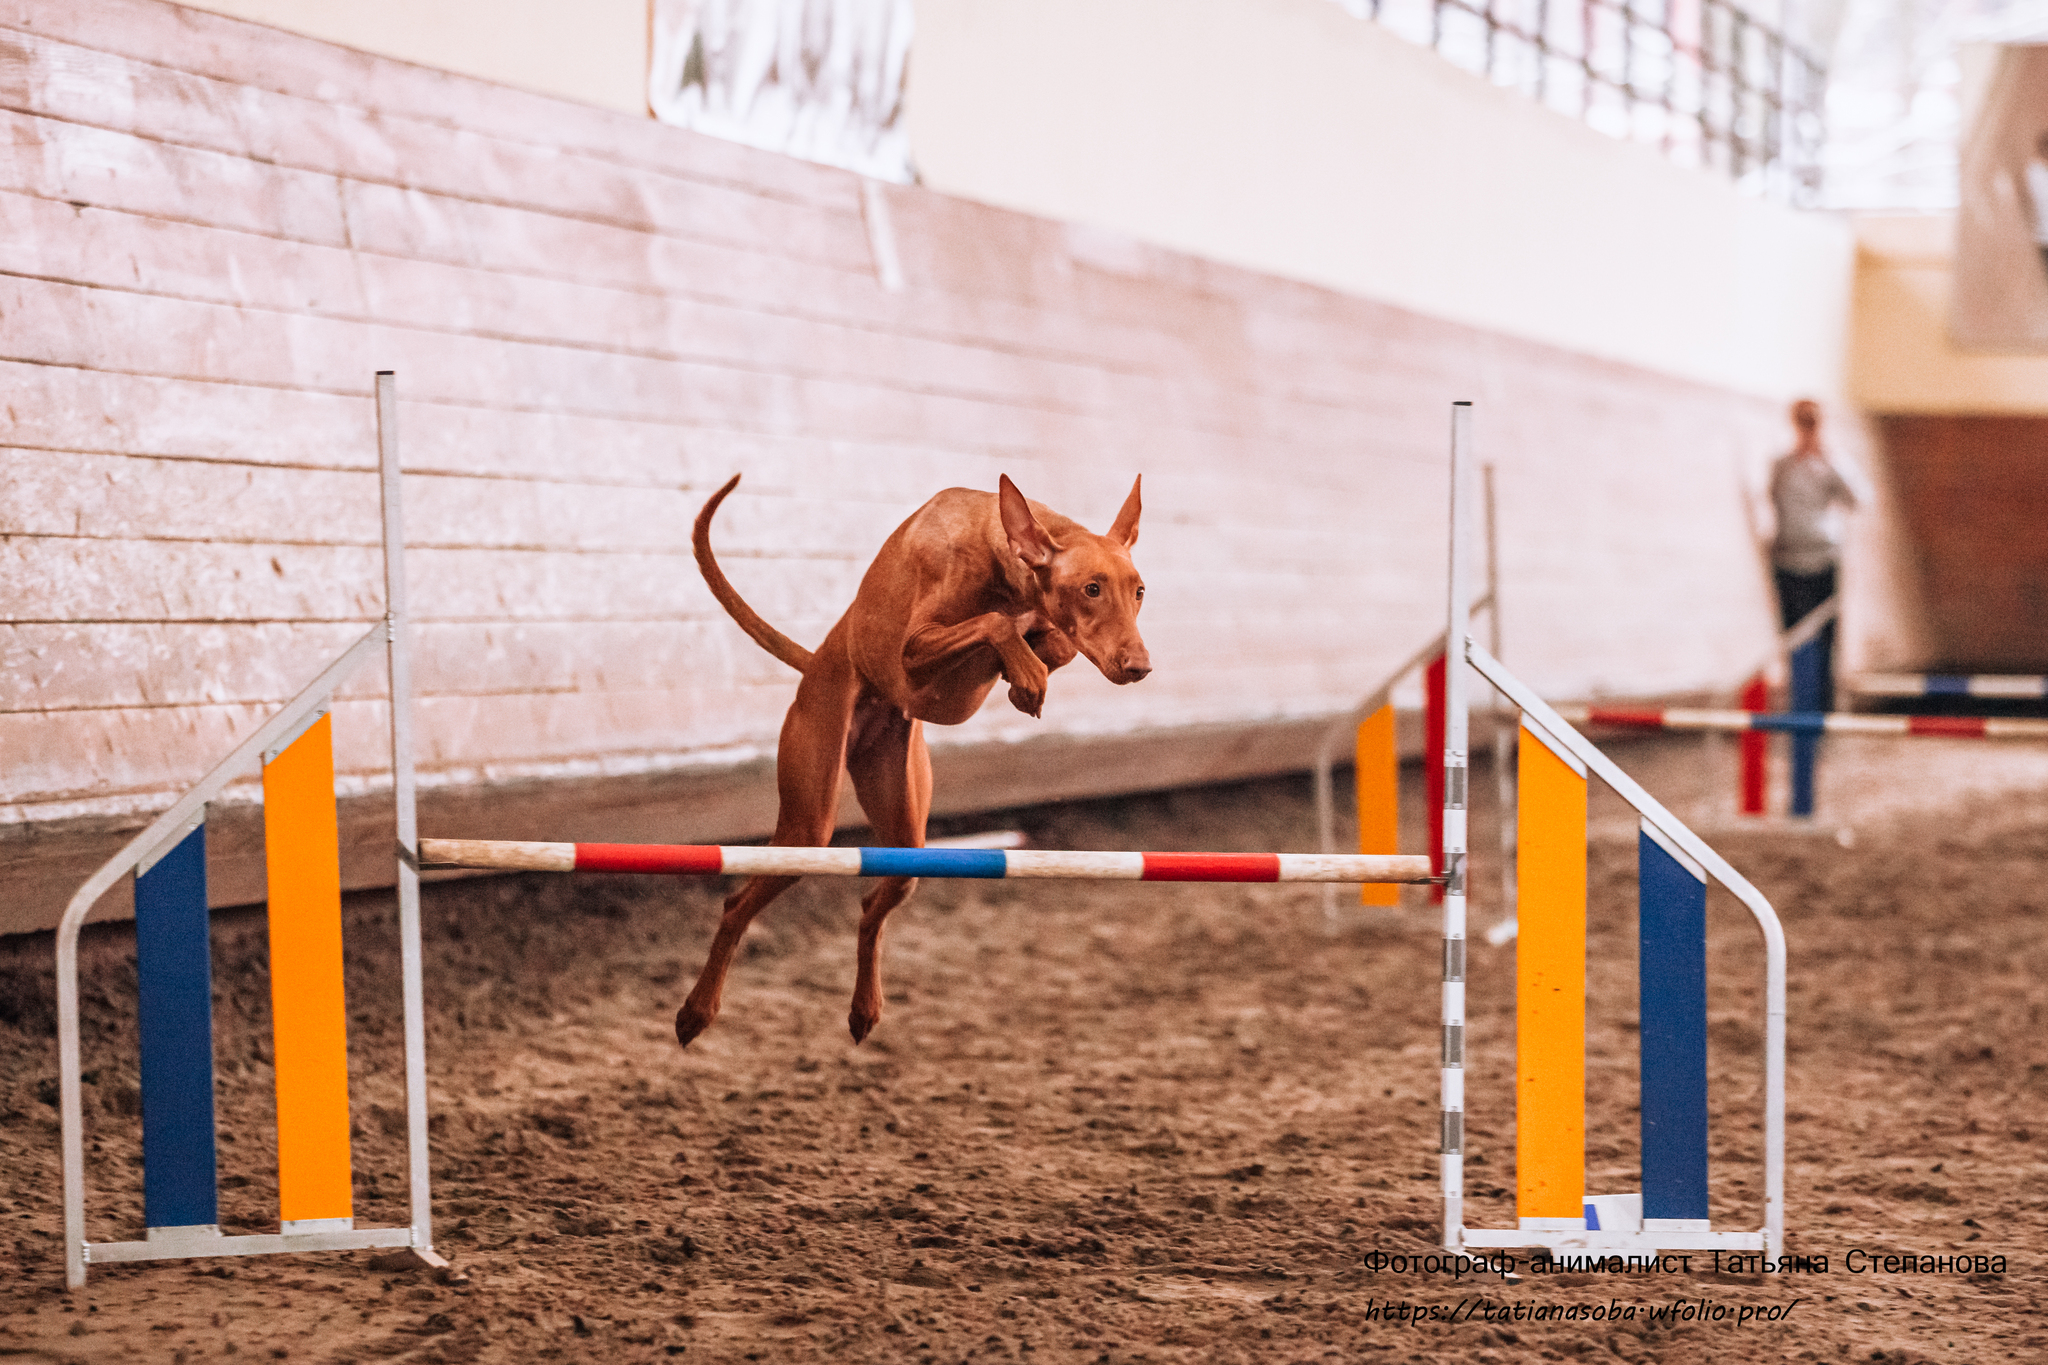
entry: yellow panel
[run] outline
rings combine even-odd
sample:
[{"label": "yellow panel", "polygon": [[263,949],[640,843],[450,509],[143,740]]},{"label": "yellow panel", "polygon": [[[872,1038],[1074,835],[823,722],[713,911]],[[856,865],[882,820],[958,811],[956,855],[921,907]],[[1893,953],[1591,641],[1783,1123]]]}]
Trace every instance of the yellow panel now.
[{"label": "yellow panel", "polygon": [[1582,1218],[1585,1175],[1585,1067],[1587,782],[1525,727],[1521,735],[1519,773],[1516,1099],[1518,1216],[1522,1218]]},{"label": "yellow panel", "polygon": [[[1355,776],[1359,851],[1365,854],[1398,854],[1398,757],[1395,745],[1394,709],[1390,703],[1381,707],[1357,727]],[[1398,906],[1400,886],[1392,884],[1367,884],[1360,887],[1362,905]]]},{"label": "yellow panel", "polygon": [[263,770],[281,1219],[290,1221],[352,1217],[349,1109],[338,844],[330,718],[325,716]]}]

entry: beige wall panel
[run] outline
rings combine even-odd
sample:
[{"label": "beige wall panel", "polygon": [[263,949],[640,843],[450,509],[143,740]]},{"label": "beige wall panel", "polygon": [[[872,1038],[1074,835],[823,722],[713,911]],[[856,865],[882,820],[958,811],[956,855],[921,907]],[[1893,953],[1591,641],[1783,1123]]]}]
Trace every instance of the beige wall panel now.
[{"label": "beige wall panel", "polygon": [[[25,536],[0,543],[0,601],[7,601],[15,621],[310,620],[367,619],[381,611],[381,555],[371,547],[248,545],[171,541],[99,541]],[[294,567],[283,567],[288,553]]]},{"label": "beige wall panel", "polygon": [[133,288],[145,280],[154,292],[252,307],[299,309],[359,317],[366,310],[358,258],[338,247],[294,242],[248,233],[229,237],[210,225],[177,222],[143,213],[90,207],[13,192],[0,193],[0,229],[10,244],[10,260],[20,273],[114,288]]},{"label": "beige wall panel", "polygon": [[9,419],[8,442],[36,448],[330,468],[375,469],[374,413],[365,409],[359,394],[342,395],[192,380],[156,374],[128,374],[27,363],[0,359],[0,382]]},{"label": "beige wall panel", "polygon": [[[381,534],[374,477],[368,473],[223,465],[208,461],[152,459],[121,455],[0,447],[0,482],[10,487],[10,497],[0,508],[0,534],[57,536],[88,540],[213,541],[269,544],[315,534],[321,540],[377,545]],[[309,506],[332,509],[316,529],[305,524]]]},{"label": "beige wall panel", "polygon": [[[201,211],[210,225],[330,245],[346,244],[347,230],[333,177],[256,163],[232,155],[158,142],[129,133],[19,113],[0,104],[0,174],[11,189],[80,206],[114,207],[178,221]],[[202,189],[206,193],[203,208],[193,197]]]},{"label": "beige wall panel", "polygon": [[[147,709],[240,701],[279,705],[291,698],[368,628],[368,622],[305,623],[235,621],[122,623],[101,622],[19,623],[0,625],[0,696],[7,712]],[[346,694],[382,695],[383,679],[373,669],[350,684]]]},{"label": "beige wall panel", "polygon": [[[882,297],[870,261],[864,258],[823,262],[775,254],[771,224],[737,242],[713,239],[700,232],[656,237],[635,226],[555,215],[512,205],[489,204],[413,190],[351,181],[344,187],[349,226],[360,249],[383,254],[632,287],[644,283],[694,290],[714,297],[759,298],[796,306],[821,297],[829,302],[849,282],[857,282],[870,297]],[[841,226],[857,231],[858,223],[850,220]]]}]

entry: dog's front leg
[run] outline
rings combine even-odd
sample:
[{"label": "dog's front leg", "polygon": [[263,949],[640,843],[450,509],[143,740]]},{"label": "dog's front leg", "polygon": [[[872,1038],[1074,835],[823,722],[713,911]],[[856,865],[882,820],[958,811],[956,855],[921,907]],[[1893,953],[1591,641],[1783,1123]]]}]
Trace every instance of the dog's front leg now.
[{"label": "dog's front leg", "polygon": [[986,646],[996,650],[1003,679],[1010,684],[1010,701],[1021,711],[1035,717],[1040,716],[1050,675],[1046,664],[1035,654],[1011,617],[993,611],[954,625],[925,625],[912,633],[904,646],[905,673],[914,686],[921,686],[949,670],[972,650]]}]

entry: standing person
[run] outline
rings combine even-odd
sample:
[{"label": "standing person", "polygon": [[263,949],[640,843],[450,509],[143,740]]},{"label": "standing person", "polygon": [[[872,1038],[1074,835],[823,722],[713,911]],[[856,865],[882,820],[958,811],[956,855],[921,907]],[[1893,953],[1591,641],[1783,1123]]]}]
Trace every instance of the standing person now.
[{"label": "standing person", "polygon": [[[1793,449],[1774,463],[1769,488],[1777,520],[1771,558],[1783,629],[1787,630],[1837,594],[1841,520],[1836,508],[1854,509],[1861,505],[1857,490],[1828,458],[1819,440],[1820,410],[1815,401],[1802,399],[1792,405],[1789,415],[1797,437]],[[1834,620],[1827,623],[1813,640],[1812,667],[1794,669],[1794,710],[1832,711],[1834,698],[1833,671]]]}]

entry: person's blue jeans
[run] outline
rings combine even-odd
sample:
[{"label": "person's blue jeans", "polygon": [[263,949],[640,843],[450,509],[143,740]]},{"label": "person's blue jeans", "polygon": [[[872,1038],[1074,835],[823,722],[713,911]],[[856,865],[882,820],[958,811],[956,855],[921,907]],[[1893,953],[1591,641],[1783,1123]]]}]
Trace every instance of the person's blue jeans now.
[{"label": "person's blue jeans", "polygon": [[[1795,661],[1792,676],[1791,710],[1831,712],[1834,708],[1833,648],[1837,621],[1829,621],[1814,638],[1807,660]],[[1817,573],[1797,573],[1774,568],[1774,577],[1780,608],[1781,628],[1787,630],[1836,594],[1837,572],[1833,566]]]},{"label": "person's blue jeans", "polygon": [[[1834,708],[1833,651],[1836,621],[1830,619],[1811,640],[1793,651],[1790,657],[1791,709],[1796,712],[1829,712]],[[1807,575],[1774,568],[1782,628],[1788,630],[1835,595],[1837,574],[1833,567]],[[1809,817],[1815,813],[1815,771],[1820,734],[1798,733],[1791,736],[1792,756],[1790,811],[1794,816]]]}]

